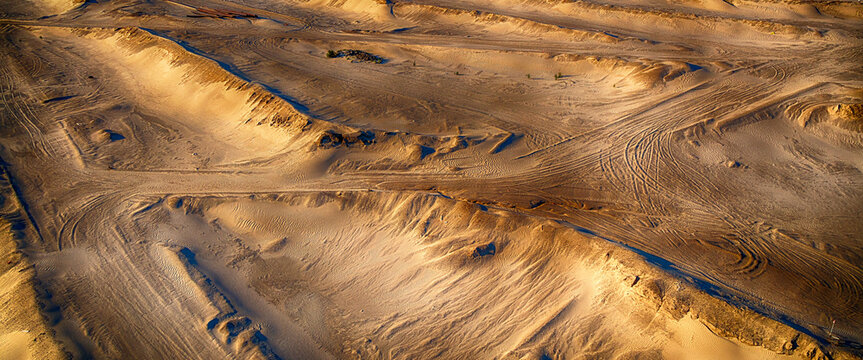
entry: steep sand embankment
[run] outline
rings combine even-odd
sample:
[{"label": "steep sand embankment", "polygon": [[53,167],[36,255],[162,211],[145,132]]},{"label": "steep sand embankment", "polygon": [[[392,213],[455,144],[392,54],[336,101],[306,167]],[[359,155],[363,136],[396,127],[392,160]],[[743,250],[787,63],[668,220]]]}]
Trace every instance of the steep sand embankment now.
[{"label": "steep sand embankment", "polygon": [[32,263],[20,249],[23,237],[37,235],[23,210],[4,167],[0,171],[0,353],[4,359],[66,359],[67,355],[62,345],[55,337],[55,330],[51,327],[53,318],[59,317],[58,309],[51,303],[50,296],[41,289],[36,278],[35,270]]}]

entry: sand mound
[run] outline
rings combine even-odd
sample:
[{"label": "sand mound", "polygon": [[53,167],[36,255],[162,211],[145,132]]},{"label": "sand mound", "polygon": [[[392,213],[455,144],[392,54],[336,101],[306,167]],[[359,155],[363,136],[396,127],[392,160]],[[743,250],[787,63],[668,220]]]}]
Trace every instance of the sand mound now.
[{"label": "sand mound", "polygon": [[[674,358],[698,349],[681,340],[697,335],[704,342],[718,345],[708,357],[779,358],[769,351],[743,347],[736,341],[764,347],[775,353],[820,355],[817,342],[768,319],[713,299],[683,282],[670,278],[614,245],[562,225],[439,197],[362,193],[319,193],[304,195],[285,195],[258,200],[185,199],[181,213],[202,215],[207,222],[216,223],[233,234],[252,252],[235,264],[239,276],[251,276],[257,295],[231,293],[238,297],[261,296],[283,308],[299,306],[308,291],[322,295],[345,316],[327,327],[340,330],[317,341],[331,352],[377,357],[389,353],[405,357],[425,357],[434,354],[456,357],[478,354],[517,357],[547,354],[564,357],[575,356],[584,342],[609,359],[652,353]],[[541,300],[559,292],[568,294],[561,303]],[[569,269],[556,277],[539,276],[553,269]],[[654,327],[666,329],[665,337],[638,335],[655,332]],[[552,345],[559,336],[576,339],[570,343]],[[387,315],[396,307],[410,310],[403,314]],[[211,245],[194,242],[187,245],[203,249]],[[312,326],[313,318],[300,318],[300,323]],[[717,333],[735,340],[728,343],[712,333]],[[252,250],[265,247],[266,254]],[[505,296],[515,290],[519,297]],[[443,309],[449,316],[435,315]],[[314,326],[305,331],[320,332]],[[370,294],[376,301],[365,301]]]},{"label": "sand mound", "polygon": [[826,94],[813,94],[787,106],[783,114],[802,127],[823,123],[828,124],[836,128],[855,133],[863,132],[863,105],[859,101],[859,90],[855,91],[840,88],[832,93]]},{"label": "sand mound", "polygon": [[829,108],[828,111],[831,116],[831,121],[837,126],[844,129],[860,133],[863,133],[863,104],[859,103],[854,104],[839,104]]},{"label": "sand mound", "polygon": [[668,2],[527,0],[300,0],[90,1],[67,12],[61,1],[6,2],[0,8],[0,155],[3,172],[0,240],[0,357],[145,358],[270,359],[395,358],[557,359],[572,358],[633,359],[855,359],[863,355],[863,253],[860,238],[863,233],[863,144],[860,3],[686,0]]},{"label": "sand mound", "polygon": [[566,39],[570,41],[578,41],[591,40],[605,42],[618,42],[620,38],[605,33],[588,31],[544,23],[528,19],[494,13],[450,7],[446,7],[428,4],[417,4],[409,2],[396,2],[393,11],[396,16],[414,21],[426,21],[433,20],[445,23],[456,23],[462,26],[467,23],[473,23],[486,27],[491,31],[500,31],[528,35]]},{"label": "sand mound", "polygon": [[102,129],[95,132],[91,135],[91,140],[97,143],[106,143],[126,139],[122,134],[106,129]]}]

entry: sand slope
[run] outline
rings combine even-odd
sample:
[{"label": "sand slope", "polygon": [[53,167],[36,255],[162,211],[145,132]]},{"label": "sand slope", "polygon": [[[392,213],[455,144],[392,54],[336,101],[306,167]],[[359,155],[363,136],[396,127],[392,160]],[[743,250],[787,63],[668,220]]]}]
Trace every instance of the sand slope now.
[{"label": "sand slope", "polygon": [[31,262],[19,249],[19,244],[29,236],[37,235],[25,214],[21,208],[6,171],[2,169],[0,180],[0,189],[2,196],[0,219],[0,274],[0,338],[0,353],[4,359],[66,359],[68,355],[63,346],[55,337],[55,332],[51,325],[59,316],[59,310],[35,278],[35,271]]},{"label": "sand slope", "polygon": [[794,3],[769,1],[531,1],[211,0],[55,2],[0,1],[0,157],[4,162],[4,263],[0,277],[0,354],[12,358],[246,359],[413,358],[602,359],[664,358],[675,359],[850,359],[863,357],[863,132],[862,5],[848,1]]}]

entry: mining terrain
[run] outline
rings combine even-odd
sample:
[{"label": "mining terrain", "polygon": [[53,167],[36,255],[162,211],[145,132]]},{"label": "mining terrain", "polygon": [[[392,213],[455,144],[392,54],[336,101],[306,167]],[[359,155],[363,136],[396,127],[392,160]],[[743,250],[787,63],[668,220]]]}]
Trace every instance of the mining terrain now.
[{"label": "mining terrain", "polygon": [[0,0],[0,359],[860,359],[863,355],[863,2],[845,0]]}]

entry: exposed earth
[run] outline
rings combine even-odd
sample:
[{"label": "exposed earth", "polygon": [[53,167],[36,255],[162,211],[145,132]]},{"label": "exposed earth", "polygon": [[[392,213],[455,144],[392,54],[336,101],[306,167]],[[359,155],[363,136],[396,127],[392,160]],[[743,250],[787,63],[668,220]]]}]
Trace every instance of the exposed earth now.
[{"label": "exposed earth", "polygon": [[0,0],[0,348],[0,359],[380,359],[860,359],[863,353],[863,5],[858,1],[404,0]]}]

